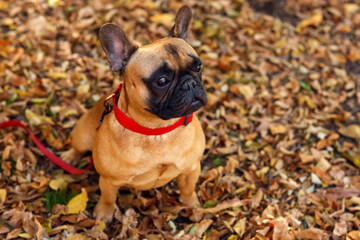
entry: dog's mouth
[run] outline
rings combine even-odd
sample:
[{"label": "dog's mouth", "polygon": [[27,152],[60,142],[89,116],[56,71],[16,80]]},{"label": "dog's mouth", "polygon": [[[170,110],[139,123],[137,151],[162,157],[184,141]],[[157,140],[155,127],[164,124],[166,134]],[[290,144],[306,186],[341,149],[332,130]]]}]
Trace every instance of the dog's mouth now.
[{"label": "dog's mouth", "polygon": [[192,100],[190,105],[191,107],[195,106],[199,104],[203,104],[202,103],[199,99],[195,98],[192,99],[194,100]]},{"label": "dog's mouth", "polygon": [[206,105],[207,104],[207,100],[205,96],[205,98],[194,97],[190,103],[189,106],[186,111],[185,115],[191,114],[192,113],[200,109],[201,107]]}]

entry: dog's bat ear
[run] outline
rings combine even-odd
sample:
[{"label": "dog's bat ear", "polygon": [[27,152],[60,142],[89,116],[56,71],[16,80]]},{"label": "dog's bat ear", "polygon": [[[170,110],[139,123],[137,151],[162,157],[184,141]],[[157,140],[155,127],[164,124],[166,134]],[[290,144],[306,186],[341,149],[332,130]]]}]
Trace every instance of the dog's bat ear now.
[{"label": "dog's bat ear", "polygon": [[188,31],[188,27],[189,27],[192,16],[192,13],[190,7],[186,5],[185,5],[181,7],[178,12],[175,19],[175,24],[172,28],[169,34],[170,37],[175,37],[185,39],[183,40],[187,41]]},{"label": "dog's bat ear", "polygon": [[118,71],[122,72],[126,65],[132,54],[137,50],[138,46],[132,42],[120,28],[113,24],[108,23],[103,25],[100,29],[99,34],[101,45],[106,54],[110,67],[111,71]]}]

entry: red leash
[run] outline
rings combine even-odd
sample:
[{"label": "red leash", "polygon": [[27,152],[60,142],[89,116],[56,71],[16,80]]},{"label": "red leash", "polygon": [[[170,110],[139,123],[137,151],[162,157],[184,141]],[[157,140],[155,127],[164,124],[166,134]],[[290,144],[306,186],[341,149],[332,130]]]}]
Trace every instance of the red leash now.
[{"label": "red leash", "polygon": [[92,158],[88,166],[84,169],[79,169],[74,167],[63,160],[54,154],[49,151],[36,137],[25,125],[18,121],[14,120],[4,122],[0,123],[0,129],[1,129],[14,126],[15,127],[20,127],[26,130],[29,134],[36,145],[50,160],[58,166],[63,169],[67,172],[73,174],[82,174],[93,166],[93,163]]}]

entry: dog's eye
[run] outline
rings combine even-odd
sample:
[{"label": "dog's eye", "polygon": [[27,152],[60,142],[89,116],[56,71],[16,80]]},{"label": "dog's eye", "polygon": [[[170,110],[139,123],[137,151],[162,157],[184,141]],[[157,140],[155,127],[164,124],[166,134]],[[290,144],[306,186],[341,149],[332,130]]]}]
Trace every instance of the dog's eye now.
[{"label": "dog's eye", "polygon": [[200,62],[195,68],[195,69],[196,72],[200,72],[202,67],[202,65]]},{"label": "dog's eye", "polygon": [[162,87],[163,86],[167,85],[169,82],[169,80],[164,77],[161,77],[161,78],[157,80],[157,85]]}]

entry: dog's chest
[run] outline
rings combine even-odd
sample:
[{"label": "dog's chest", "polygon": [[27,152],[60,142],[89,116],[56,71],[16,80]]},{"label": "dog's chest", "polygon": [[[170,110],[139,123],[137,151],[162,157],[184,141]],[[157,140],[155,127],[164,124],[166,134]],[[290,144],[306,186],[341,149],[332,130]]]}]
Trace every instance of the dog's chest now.
[{"label": "dog's chest", "polygon": [[[116,141],[111,140],[117,144],[108,144],[100,148],[94,145],[94,156],[95,166],[98,172],[103,176],[108,176],[115,180],[117,185],[129,185],[136,189],[143,190],[162,186],[178,176],[182,173],[194,170],[201,155],[203,150],[196,146],[194,148],[194,143],[198,137],[193,134],[186,134],[188,137],[187,141],[182,141],[177,137],[173,139],[168,139],[169,136],[153,136],[140,139],[133,134],[125,135],[120,137]],[[103,139],[101,142],[109,142],[111,141]],[[99,134],[98,139],[102,139],[102,134]],[[109,136],[107,133],[103,136]]]}]

